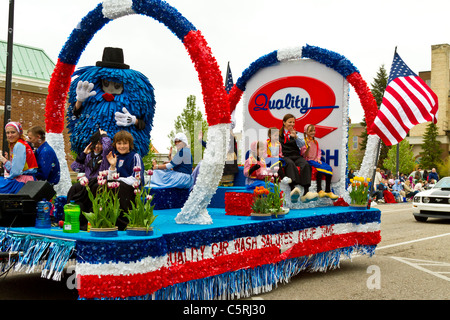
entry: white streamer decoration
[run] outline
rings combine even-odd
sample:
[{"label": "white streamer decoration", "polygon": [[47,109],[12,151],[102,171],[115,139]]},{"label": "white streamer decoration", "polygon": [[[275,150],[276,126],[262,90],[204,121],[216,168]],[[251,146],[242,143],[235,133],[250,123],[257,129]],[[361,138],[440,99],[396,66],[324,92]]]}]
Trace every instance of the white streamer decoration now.
[{"label": "white streamer decoration", "polygon": [[192,192],[181,211],[174,220],[180,224],[212,224],[212,220],[206,208],[216,191],[218,185],[222,176],[223,171],[226,158],[227,147],[230,139],[230,128],[231,124],[219,124],[208,127],[208,138],[207,145],[201,165],[198,178]]},{"label": "white streamer decoration", "polygon": [[65,153],[64,146],[65,148],[64,138],[62,133],[46,133],[46,140],[49,144],[54,150],[56,154],[60,164],[60,182],[53,187],[55,191],[57,196],[66,195],[72,185],[69,171],[67,162],[65,157]]}]

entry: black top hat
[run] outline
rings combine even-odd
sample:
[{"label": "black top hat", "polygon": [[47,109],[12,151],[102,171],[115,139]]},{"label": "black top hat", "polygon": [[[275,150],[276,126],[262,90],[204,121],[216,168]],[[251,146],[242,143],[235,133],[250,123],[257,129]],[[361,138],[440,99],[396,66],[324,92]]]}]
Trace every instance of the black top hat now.
[{"label": "black top hat", "polygon": [[130,69],[129,65],[125,64],[124,65],[124,60],[123,51],[121,48],[105,47],[103,52],[102,61],[97,61],[96,66],[101,67],[113,68],[122,69]]}]

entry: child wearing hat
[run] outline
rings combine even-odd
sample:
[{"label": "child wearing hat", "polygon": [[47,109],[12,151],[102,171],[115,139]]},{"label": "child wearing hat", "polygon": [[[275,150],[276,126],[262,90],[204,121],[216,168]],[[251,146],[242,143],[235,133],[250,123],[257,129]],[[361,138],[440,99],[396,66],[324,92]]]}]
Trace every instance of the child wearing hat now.
[{"label": "child wearing hat", "polygon": [[[311,124],[307,124],[304,128],[304,138],[305,144],[300,150],[302,156],[307,160],[311,167],[315,167],[317,171],[316,170],[316,175],[317,191],[320,198],[327,197],[333,200],[335,200],[339,197],[332,192],[331,191],[331,180],[333,172],[330,165],[320,160],[321,156],[321,150],[319,147],[318,141],[315,138],[315,126]],[[322,190],[322,175],[325,175],[326,182],[325,187],[325,191]]]}]

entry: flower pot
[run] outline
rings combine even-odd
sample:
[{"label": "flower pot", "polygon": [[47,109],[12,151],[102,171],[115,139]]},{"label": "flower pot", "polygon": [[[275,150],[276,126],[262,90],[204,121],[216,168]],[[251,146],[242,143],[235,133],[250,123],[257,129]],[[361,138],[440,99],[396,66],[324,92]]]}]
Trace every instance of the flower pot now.
[{"label": "flower pot", "polygon": [[284,218],[287,213],[286,211],[279,211],[281,212],[273,213],[272,214],[272,218]]},{"label": "flower pot", "polygon": [[153,234],[153,227],[149,227],[148,231],[146,227],[127,227],[126,232],[127,235],[132,236],[152,236]]},{"label": "flower pot", "polygon": [[257,213],[251,212],[251,219],[256,220],[262,220],[271,219],[272,217],[272,213]]},{"label": "flower pot", "polygon": [[362,210],[360,209],[365,209],[367,208],[367,204],[350,204],[350,206],[349,204],[350,208],[357,209]]},{"label": "flower pot", "polygon": [[112,237],[117,237],[118,235],[118,227],[113,227],[115,228],[91,228],[89,234],[93,237],[107,237],[105,238]]}]

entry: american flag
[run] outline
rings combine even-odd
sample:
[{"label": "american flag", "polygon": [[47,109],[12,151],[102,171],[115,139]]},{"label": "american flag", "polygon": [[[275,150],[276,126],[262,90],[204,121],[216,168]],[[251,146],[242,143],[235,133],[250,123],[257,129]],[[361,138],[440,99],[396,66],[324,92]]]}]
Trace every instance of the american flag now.
[{"label": "american flag", "polygon": [[229,93],[232,88],[234,84],[233,83],[233,79],[230,66],[230,63],[228,62],[226,77],[225,82],[225,88],[227,93]]},{"label": "american flag", "polygon": [[421,78],[416,75],[404,62],[395,51],[394,59],[391,68],[387,87],[385,91],[381,105],[376,118],[372,126],[373,130],[387,146],[393,145],[398,143],[404,139],[411,128],[417,124],[432,121],[437,123],[438,104],[438,100],[436,95]]}]

